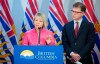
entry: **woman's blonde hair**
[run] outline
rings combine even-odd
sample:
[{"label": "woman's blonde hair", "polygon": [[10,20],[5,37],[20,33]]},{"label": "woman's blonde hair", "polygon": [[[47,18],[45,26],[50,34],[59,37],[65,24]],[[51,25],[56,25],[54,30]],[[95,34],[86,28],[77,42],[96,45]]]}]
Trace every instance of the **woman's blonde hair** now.
[{"label": "woman's blonde hair", "polygon": [[38,16],[42,18],[43,19],[43,23],[44,23],[43,27],[47,27],[48,26],[48,22],[46,20],[46,16],[42,13],[37,13],[34,18],[33,21],[34,24],[34,21],[37,17]]}]

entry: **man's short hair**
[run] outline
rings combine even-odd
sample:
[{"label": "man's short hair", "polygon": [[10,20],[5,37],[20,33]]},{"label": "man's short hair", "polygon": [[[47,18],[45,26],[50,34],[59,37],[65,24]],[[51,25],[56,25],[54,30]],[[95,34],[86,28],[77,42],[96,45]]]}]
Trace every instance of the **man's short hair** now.
[{"label": "man's short hair", "polygon": [[86,11],[86,7],[83,3],[79,2],[76,2],[73,6],[73,7],[77,7],[81,8],[81,11],[84,12]]}]

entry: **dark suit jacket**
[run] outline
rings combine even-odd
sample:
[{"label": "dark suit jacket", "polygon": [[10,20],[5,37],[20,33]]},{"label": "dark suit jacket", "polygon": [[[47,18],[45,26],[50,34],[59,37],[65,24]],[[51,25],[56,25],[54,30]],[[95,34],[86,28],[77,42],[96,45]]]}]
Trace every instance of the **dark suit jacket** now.
[{"label": "dark suit jacket", "polygon": [[74,21],[72,21],[66,24],[63,29],[62,34],[62,44],[64,48],[64,52],[68,53],[67,54],[67,56],[71,56],[70,55],[71,52],[75,52],[79,54],[81,57],[83,59],[88,56],[91,56],[91,50],[93,49],[95,41],[95,34],[94,25],[91,23],[83,20],[81,24],[79,29],[77,38],[75,37],[74,30]]}]

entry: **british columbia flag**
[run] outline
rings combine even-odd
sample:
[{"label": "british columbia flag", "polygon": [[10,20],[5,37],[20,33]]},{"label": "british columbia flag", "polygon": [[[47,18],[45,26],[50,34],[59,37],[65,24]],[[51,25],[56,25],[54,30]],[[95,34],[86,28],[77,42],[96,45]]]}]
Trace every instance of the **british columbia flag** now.
[{"label": "british columbia flag", "polygon": [[22,31],[19,37],[19,46],[21,44],[23,35],[24,35],[24,31],[25,32],[33,28],[34,28],[33,21],[34,17],[36,14],[37,12],[38,14],[38,7],[37,0],[28,0],[27,2],[27,6],[26,7],[24,19],[22,23],[22,28],[21,29]]},{"label": "british columbia flag", "polygon": [[[50,0],[49,10],[48,17],[49,27],[48,25],[49,30],[51,28],[52,31],[57,33],[55,33],[55,37],[57,40],[55,41],[59,42],[60,41],[60,37],[59,37],[61,34],[62,28],[64,24],[68,22],[67,16],[65,16],[63,6],[62,4],[63,0],[55,0],[57,1],[53,0]],[[93,53],[92,52],[93,59],[95,64],[100,64],[100,58],[99,60],[100,56],[100,25],[98,19],[96,17],[94,8],[92,0],[81,0],[86,6],[87,10],[86,11],[85,16],[82,17],[87,21],[89,21],[93,23],[94,24],[96,33],[95,32],[96,38],[96,42]]]},{"label": "british columbia flag", "polygon": [[[0,53],[3,54],[6,56],[6,54],[8,54],[9,52],[10,56],[6,57],[9,58],[10,61],[10,64],[13,64],[13,47],[14,45],[17,45],[16,30],[15,30],[14,22],[11,15],[11,11],[10,11],[9,3],[8,3],[8,0],[0,0],[0,23],[3,29],[1,29],[0,39],[1,38],[1,44],[3,44],[4,42],[7,42],[7,44],[4,45],[4,46],[2,46],[2,49],[8,49],[8,50],[5,50],[3,52]],[[6,58],[1,58],[0,61],[4,61],[5,62],[4,64],[7,64]],[[4,36],[2,32],[5,32],[5,35]],[[1,28],[1,27],[0,27]],[[8,48],[9,48],[9,49]],[[2,59],[2,60],[1,60]]]},{"label": "british columbia flag", "polygon": [[48,20],[49,26],[48,24],[48,29],[52,30],[54,32],[54,36],[56,40],[56,41],[58,44],[56,45],[61,44],[61,33],[63,25],[68,22],[67,18],[64,11],[62,0],[50,0],[50,2],[48,14]]},{"label": "british columbia flag", "polygon": [[85,15],[86,19],[94,24],[95,30],[95,35],[96,37],[95,40],[96,38],[95,43],[96,43],[92,54],[93,55],[93,59],[95,64],[100,64],[100,24],[96,16],[94,7],[93,0],[82,0],[82,1],[86,6],[87,9]]},{"label": "british columbia flag", "polygon": [[[2,45],[4,46],[0,47],[0,55],[3,55],[7,58],[0,58],[0,62],[5,62],[2,64],[13,64],[13,46],[16,45],[18,40],[20,45],[21,43],[22,37],[25,31],[29,30],[33,28],[34,28],[33,19],[36,13],[40,12],[39,11],[38,6],[39,8],[38,0],[27,0],[27,4],[25,8],[24,14],[24,18],[22,22],[22,28],[21,28],[22,30],[20,34],[20,36],[17,41],[16,34],[16,32],[13,19],[11,14],[11,10],[9,5],[10,5],[8,1],[10,0],[0,0],[0,45]],[[65,23],[67,23],[69,19],[67,18],[67,14],[65,14],[64,6],[63,5],[65,0],[49,0],[49,6],[48,15],[48,19],[47,19],[49,24],[47,28],[53,32],[54,32],[54,36],[58,46],[59,45],[61,44],[61,37],[62,29]],[[85,16],[82,17],[85,19],[93,23],[95,27],[96,43],[92,54],[93,58],[95,64],[100,64],[100,20],[99,22],[96,16],[95,11],[95,10],[93,2],[93,0],[80,0],[82,2],[86,5],[87,10],[86,11]],[[79,1],[79,0],[75,0],[78,1]],[[21,3],[23,3],[22,1]]]}]

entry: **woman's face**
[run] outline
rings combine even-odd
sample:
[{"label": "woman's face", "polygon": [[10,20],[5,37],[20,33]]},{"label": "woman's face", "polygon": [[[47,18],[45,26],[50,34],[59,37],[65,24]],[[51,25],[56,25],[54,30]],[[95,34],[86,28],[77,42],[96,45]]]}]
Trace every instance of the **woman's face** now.
[{"label": "woman's face", "polygon": [[42,17],[41,16],[37,16],[34,21],[35,29],[38,29],[39,27],[43,27],[44,23]]}]

